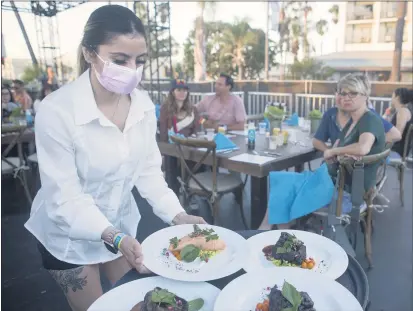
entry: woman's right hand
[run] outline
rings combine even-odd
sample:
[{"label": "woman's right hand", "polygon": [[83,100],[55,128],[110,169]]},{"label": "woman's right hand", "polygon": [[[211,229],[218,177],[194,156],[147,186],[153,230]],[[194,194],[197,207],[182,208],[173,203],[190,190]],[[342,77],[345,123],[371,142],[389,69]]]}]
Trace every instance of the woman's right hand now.
[{"label": "woman's right hand", "polygon": [[136,239],[131,236],[125,236],[122,240],[120,246],[119,251],[123,254],[130,265],[140,273],[146,273],[150,272],[143,264],[143,257],[142,248],[140,244]]}]

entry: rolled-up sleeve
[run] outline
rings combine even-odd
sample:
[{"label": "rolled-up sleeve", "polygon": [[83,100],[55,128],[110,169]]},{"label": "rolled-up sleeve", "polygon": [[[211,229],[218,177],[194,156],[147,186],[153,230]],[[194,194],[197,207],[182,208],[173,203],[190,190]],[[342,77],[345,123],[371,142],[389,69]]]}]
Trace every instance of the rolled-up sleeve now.
[{"label": "rolled-up sleeve", "polygon": [[75,157],[73,135],[71,134],[69,122],[70,116],[64,116],[50,105],[42,108],[36,116],[36,126],[35,130],[37,153],[42,187],[42,191],[45,193],[44,198],[48,216],[62,231],[67,232],[70,239],[77,240],[100,241],[102,232],[111,224],[105,216],[96,205],[93,198],[89,195],[83,192],[76,166]]},{"label": "rolled-up sleeve", "polygon": [[323,142],[327,142],[328,141],[330,137],[328,129],[328,121],[329,123],[331,117],[330,114],[326,113],[324,113],[324,114],[321,121],[319,126],[314,136],[314,138],[319,140]]},{"label": "rolled-up sleeve", "polygon": [[142,170],[139,175],[135,184],[141,196],[146,199],[153,209],[154,213],[166,223],[171,224],[176,215],[184,211],[176,195],[168,186],[164,178],[161,168],[162,159],[156,140],[156,123],[150,116],[148,121],[150,135],[149,144],[147,147],[148,151]]},{"label": "rolled-up sleeve", "polygon": [[235,119],[237,123],[245,122],[246,118],[246,112],[244,104],[241,98],[233,94],[235,103],[234,108],[235,112],[234,110]]}]

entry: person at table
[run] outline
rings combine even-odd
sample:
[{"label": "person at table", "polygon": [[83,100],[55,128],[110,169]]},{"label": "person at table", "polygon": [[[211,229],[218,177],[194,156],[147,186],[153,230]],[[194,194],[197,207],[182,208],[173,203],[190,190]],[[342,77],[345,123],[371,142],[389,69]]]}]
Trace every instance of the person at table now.
[{"label": "person at table", "polygon": [[32,99],[28,93],[27,92],[25,88],[24,82],[20,80],[13,80],[12,83],[12,89],[14,93],[14,97],[16,102],[20,104],[24,112],[25,111],[29,109],[32,109],[32,105],[33,103]]},{"label": "person at table", "polygon": [[139,18],[127,7],[116,5],[105,5],[95,10],[90,16],[85,27],[79,50],[79,77],[45,98],[36,117],[36,145],[42,185],[33,202],[30,217],[25,226],[37,239],[44,267],[61,287],[72,309],[78,311],[86,311],[94,301],[102,295],[99,270],[103,272],[113,284],[132,268],[144,273],[148,271],[143,265],[142,248],[135,238],[141,215],[130,190],[136,186],[141,196],[149,202],[157,216],[170,225],[206,223],[202,218],[186,214],[177,197],[167,186],[161,170],[161,157],[156,140],[156,120],[154,106],[147,93],[136,88],[141,79],[147,51],[144,26]]},{"label": "person at table", "polygon": [[173,80],[171,89],[166,100],[161,106],[159,119],[160,125],[160,140],[166,142],[168,141],[168,131],[172,130],[173,132],[181,134],[187,137],[197,133],[200,127],[198,113],[189,99],[189,89],[184,80],[179,79],[177,80]]},{"label": "person at table", "polygon": [[203,124],[205,128],[211,128],[218,129],[219,125],[226,125],[228,130],[244,130],[244,124],[246,121],[246,113],[244,105],[241,98],[231,93],[234,86],[233,79],[228,75],[221,73],[215,84],[215,95],[205,96],[196,106],[199,113],[207,117],[207,119]]},{"label": "person at table", "polygon": [[54,88],[52,85],[48,84],[44,84],[40,92],[39,96],[35,101],[33,105],[34,112],[37,113],[39,109],[41,103],[46,96],[53,92]]},{"label": "person at table", "polygon": [[[367,77],[360,75],[348,74],[341,79],[338,84],[338,101],[342,109],[349,114],[350,119],[339,134],[334,143],[333,147],[324,149],[324,159],[329,163],[329,172],[333,179],[337,171],[337,165],[336,161],[337,157],[351,156],[357,158],[367,155],[376,154],[383,152],[385,147],[385,136],[383,122],[380,116],[368,108],[368,100],[371,90],[371,85]],[[379,164],[369,164],[364,166],[364,186],[366,192],[376,184],[376,174]],[[272,228],[272,224],[269,224],[268,210],[259,228],[262,230],[267,230]],[[279,229],[285,229],[289,228],[291,224],[277,224]]]},{"label": "person at table", "polygon": [[[401,140],[395,143],[392,148],[392,151],[395,151],[399,156],[403,156],[404,148],[406,141],[409,127],[413,122],[413,89],[402,88],[398,88],[393,92],[392,97],[392,107],[394,108],[395,112],[392,117],[391,122],[402,134]],[[411,143],[412,138],[411,136],[407,150],[409,150]]]},{"label": "person at table", "polygon": [[[344,109],[341,103],[341,99],[340,94],[336,90],[335,97],[336,107],[331,108],[327,110],[324,114],[319,127],[316,132],[313,139],[313,144],[314,148],[323,152],[329,148],[331,148],[326,144],[329,140],[332,146],[334,144],[340,135],[342,130],[349,121],[351,117],[349,113]],[[381,118],[385,133],[386,137],[386,142],[395,142],[401,139],[401,135],[399,130],[384,118]],[[370,111],[377,114],[373,107],[369,107]]]},{"label": "person at table", "polygon": [[2,117],[8,117],[11,113],[12,111],[20,108],[21,107],[17,102],[16,104],[14,99],[13,94],[9,88],[3,85],[2,86],[1,92],[2,112]]}]

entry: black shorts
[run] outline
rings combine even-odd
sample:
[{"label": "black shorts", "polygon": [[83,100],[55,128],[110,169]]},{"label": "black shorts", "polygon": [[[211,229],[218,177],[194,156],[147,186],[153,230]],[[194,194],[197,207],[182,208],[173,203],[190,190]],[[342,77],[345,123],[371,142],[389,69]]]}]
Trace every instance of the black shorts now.
[{"label": "black shorts", "polygon": [[43,267],[47,270],[67,270],[77,268],[83,266],[81,265],[77,265],[61,261],[55,257],[39,242],[36,244],[41,255]]}]

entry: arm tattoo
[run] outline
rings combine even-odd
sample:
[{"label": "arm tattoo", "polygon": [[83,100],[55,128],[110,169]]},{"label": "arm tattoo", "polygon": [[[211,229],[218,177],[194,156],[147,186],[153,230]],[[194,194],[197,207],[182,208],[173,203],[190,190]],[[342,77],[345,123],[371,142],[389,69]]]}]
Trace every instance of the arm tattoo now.
[{"label": "arm tattoo", "polygon": [[85,267],[80,267],[75,269],[65,270],[49,270],[49,272],[61,288],[65,294],[68,294],[69,289],[72,289],[73,292],[76,292],[78,290],[83,290],[87,283],[87,279],[86,281],[87,276],[83,277],[79,277]]}]

